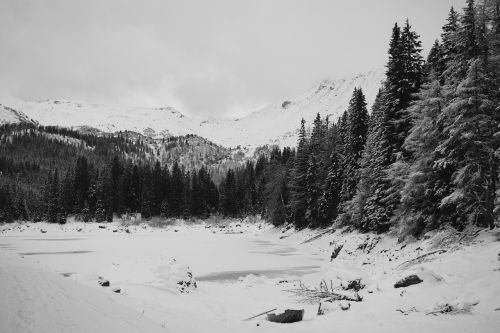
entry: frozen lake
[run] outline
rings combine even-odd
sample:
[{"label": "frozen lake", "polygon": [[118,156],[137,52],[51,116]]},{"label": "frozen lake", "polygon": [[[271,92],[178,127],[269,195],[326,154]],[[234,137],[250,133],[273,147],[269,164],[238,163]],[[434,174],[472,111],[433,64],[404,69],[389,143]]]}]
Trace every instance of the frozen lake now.
[{"label": "frozen lake", "polygon": [[[271,278],[285,277],[290,278],[298,277],[314,272],[320,266],[313,263],[322,261],[315,253],[306,253],[284,242],[262,239],[262,235],[244,234],[211,233],[203,231],[184,230],[178,233],[173,230],[164,231],[160,229],[154,232],[130,235],[125,233],[94,233],[73,237],[52,235],[44,237],[39,235],[30,237],[25,235],[4,237],[0,246],[23,256],[33,256],[40,262],[57,271],[73,271],[83,276],[93,273],[107,272],[122,281],[137,282],[135,274],[129,274],[126,279],[113,273],[130,268],[136,271],[139,267],[160,265],[163,261],[174,259],[189,266],[198,281],[229,282],[251,274],[265,276]],[[110,267],[116,268],[110,271]]]}]

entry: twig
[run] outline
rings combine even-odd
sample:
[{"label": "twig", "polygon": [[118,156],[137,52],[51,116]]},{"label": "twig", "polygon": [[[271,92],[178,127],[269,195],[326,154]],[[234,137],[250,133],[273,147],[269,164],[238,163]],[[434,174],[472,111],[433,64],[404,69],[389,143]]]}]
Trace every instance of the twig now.
[{"label": "twig", "polygon": [[260,316],[276,310],[277,310],[277,308],[273,308],[275,309],[269,310],[264,312],[248,318],[244,319],[243,320],[243,321],[247,321]]},{"label": "twig", "polygon": [[417,312],[417,309],[414,307],[413,307],[406,310],[400,309],[396,309],[396,311],[400,312],[404,315],[407,315],[412,312]]},{"label": "twig", "polygon": [[333,284],[331,281],[330,288],[324,279],[320,284],[319,288],[311,289],[307,287],[301,283],[299,289],[289,290],[287,291],[294,294],[301,301],[307,303],[314,304],[318,302],[325,301],[331,302],[336,301],[344,300],[357,302],[362,301],[362,299],[357,292],[352,293],[352,294],[343,290],[338,290],[333,288]]}]

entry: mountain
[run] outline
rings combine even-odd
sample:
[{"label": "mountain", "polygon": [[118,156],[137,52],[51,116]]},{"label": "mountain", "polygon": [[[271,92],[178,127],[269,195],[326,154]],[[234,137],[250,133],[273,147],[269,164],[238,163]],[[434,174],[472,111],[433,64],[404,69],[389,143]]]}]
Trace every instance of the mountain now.
[{"label": "mountain", "polygon": [[373,70],[366,73],[339,79],[325,80],[301,95],[284,99],[240,118],[203,119],[187,116],[172,107],[157,108],[131,107],[124,107],[72,101],[50,100],[39,102],[31,102],[12,99],[4,102],[0,114],[0,122],[17,122],[34,120],[42,125],[55,125],[85,130],[96,129],[105,132],[132,131],[156,138],[194,134],[226,147],[238,146],[252,148],[268,144],[276,144],[282,146],[295,146],[297,139],[297,129],[303,117],[309,125],[319,111],[322,117],[329,115],[332,120],[336,120],[347,107],[353,91],[355,87],[362,87],[369,105],[373,102],[384,75],[384,70]]},{"label": "mountain", "polygon": [[25,114],[14,109],[0,104],[0,126],[1,124],[12,123],[21,123],[19,122],[35,123],[33,120],[28,118]]}]

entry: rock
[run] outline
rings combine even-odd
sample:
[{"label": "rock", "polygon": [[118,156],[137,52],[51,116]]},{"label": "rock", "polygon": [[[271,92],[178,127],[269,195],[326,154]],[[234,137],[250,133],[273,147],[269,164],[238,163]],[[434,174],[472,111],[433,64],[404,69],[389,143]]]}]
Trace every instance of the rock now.
[{"label": "rock", "polygon": [[40,232],[43,233],[47,233],[47,231],[43,229],[40,229]]},{"label": "rock", "polygon": [[334,259],[336,259],[343,247],[343,244],[336,246],[332,252],[331,257],[331,262]]},{"label": "rock", "polygon": [[106,229],[107,227],[104,225],[99,225],[98,228],[102,229]]},{"label": "rock", "polygon": [[103,287],[109,287],[110,285],[110,281],[105,279],[101,277],[99,277],[98,281],[99,285],[101,285]]},{"label": "rock", "polygon": [[114,288],[112,291],[115,293],[121,293],[121,288]]},{"label": "rock", "polygon": [[350,303],[344,300],[340,301],[339,300],[339,304],[338,302],[340,308],[344,311],[346,311],[350,309]]},{"label": "rock", "polygon": [[82,230],[82,228],[77,228],[76,230],[77,232],[81,232]]},{"label": "rock", "polygon": [[177,263],[175,259],[173,259],[167,264],[159,266],[156,271],[157,275],[156,276],[162,287],[170,288],[174,287],[181,293],[189,293],[193,291],[197,288],[197,283],[190,268],[187,266]]},{"label": "rock", "polygon": [[407,276],[400,280],[394,284],[394,288],[408,287],[409,286],[421,283],[424,281],[417,276],[418,275],[413,274],[408,276]]},{"label": "rock", "polygon": [[126,233],[130,234],[131,233],[130,229],[127,228],[125,231],[126,231]]},{"label": "rock", "polygon": [[180,230],[174,229],[174,232],[178,232]]}]

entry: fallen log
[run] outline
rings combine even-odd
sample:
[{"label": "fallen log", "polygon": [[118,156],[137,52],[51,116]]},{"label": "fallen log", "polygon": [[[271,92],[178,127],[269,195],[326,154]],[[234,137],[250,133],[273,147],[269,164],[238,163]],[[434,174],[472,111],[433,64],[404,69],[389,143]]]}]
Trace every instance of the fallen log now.
[{"label": "fallen log", "polygon": [[446,253],[447,251],[443,249],[439,249],[419,256],[410,260],[404,262],[397,266],[396,269],[402,268],[403,266],[408,265],[412,263],[420,260],[428,256],[435,254],[439,254]]},{"label": "fallen log", "polygon": [[317,239],[318,239],[323,236],[329,233],[333,233],[335,230],[334,228],[330,228],[326,230],[325,231],[306,240],[299,244],[305,244]]}]

